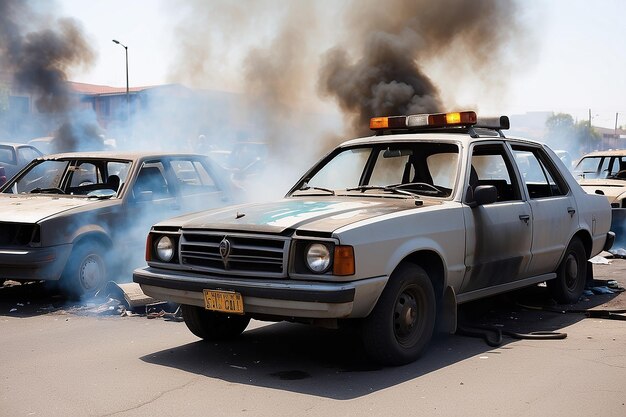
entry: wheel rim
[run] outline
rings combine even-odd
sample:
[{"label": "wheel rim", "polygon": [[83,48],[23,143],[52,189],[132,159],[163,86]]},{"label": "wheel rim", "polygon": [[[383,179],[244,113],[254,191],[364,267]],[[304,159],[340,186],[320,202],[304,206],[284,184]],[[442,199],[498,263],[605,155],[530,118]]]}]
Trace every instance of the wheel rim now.
[{"label": "wheel rim", "polygon": [[567,258],[565,265],[565,283],[568,289],[572,290],[576,288],[579,276],[579,268],[577,259],[575,255],[570,253]]},{"label": "wheel rim", "polygon": [[416,287],[408,287],[397,297],[394,309],[393,323],[395,336],[399,343],[404,346],[412,346],[418,341],[423,329],[423,318],[425,315],[425,302],[423,293]]},{"label": "wheel rim", "polygon": [[99,255],[91,254],[85,258],[81,264],[79,272],[79,278],[82,286],[86,291],[97,289],[100,285],[104,277],[104,264]]}]

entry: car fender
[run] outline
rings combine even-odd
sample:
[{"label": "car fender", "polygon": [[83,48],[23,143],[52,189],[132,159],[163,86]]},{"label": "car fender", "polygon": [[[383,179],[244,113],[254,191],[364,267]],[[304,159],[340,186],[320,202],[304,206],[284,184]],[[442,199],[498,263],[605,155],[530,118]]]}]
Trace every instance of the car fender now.
[{"label": "car fender", "polygon": [[75,230],[71,236],[71,240],[74,246],[82,241],[91,239],[96,240],[101,243],[107,247],[112,247],[112,241],[108,233],[104,228],[99,225],[95,224],[87,224],[89,225],[84,225]]},{"label": "car fender", "polygon": [[584,231],[590,239],[589,256],[592,257],[601,252],[606,241],[607,234],[611,228],[611,209],[608,201],[604,196],[591,194],[587,194],[582,198],[577,198],[577,203],[579,214],[579,227],[575,234],[578,235]]},{"label": "car fender", "polygon": [[435,241],[427,237],[420,236],[405,241],[395,249],[388,259],[385,268],[386,274],[390,276],[402,262],[411,258],[412,256],[421,252],[433,252],[440,258],[444,266],[444,285],[446,281],[446,261],[445,250]]}]

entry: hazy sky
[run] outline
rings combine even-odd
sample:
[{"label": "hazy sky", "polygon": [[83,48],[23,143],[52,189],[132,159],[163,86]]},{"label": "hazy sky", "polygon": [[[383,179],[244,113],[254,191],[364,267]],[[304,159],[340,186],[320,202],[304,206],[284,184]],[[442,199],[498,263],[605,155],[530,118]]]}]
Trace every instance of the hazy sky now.
[{"label": "hazy sky", "polygon": [[[452,102],[483,112],[509,114],[531,111],[552,111],[569,113],[580,119],[587,119],[590,108],[595,125],[613,127],[617,112],[619,125],[626,125],[626,16],[626,0],[526,0],[520,2],[529,42],[518,50],[506,51],[517,64],[499,76],[505,81],[485,90],[485,82],[473,82],[471,74],[460,74],[455,82],[450,75],[464,68],[454,68],[454,62],[432,63],[425,66],[426,73],[439,85],[445,104]],[[184,5],[186,1],[164,2],[153,0],[109,0],[105,1],[59,0],[58,16],[72,17],[83,23],[84,30],[98,55],[95,65],[89,70],[71,72],[70,77],[73,81],[125,87],[124,49],[111,41],[115,38],[128,46],[130,82],[131,86],[144,86],[178,81],[172,69],[177,58],[176,28],[180,29],[181,14],[177,13],[177,5]],[[237,70],[229,71],[223,68],[203,68],[207,72],[215,70],[214,75],[203,87],[238,91]],[[256,39],[247,35],[251,31],[242,31],[242,49],[254,44]],[[230,32],[231,49],[236,43],[239,28],[233,27]],[[237,60],[231,56],[227,60],[229,65],[237,66]],[[207,19],[206,25],[208,32],[215,22]],[[498,71],[498,61],[491,64],[493,71]],[[320,43],[332,43],[331,39],[319,39]],[[271,36],[261,31],[259,39]],[[318,100],[311,91],[311,101]]]}]

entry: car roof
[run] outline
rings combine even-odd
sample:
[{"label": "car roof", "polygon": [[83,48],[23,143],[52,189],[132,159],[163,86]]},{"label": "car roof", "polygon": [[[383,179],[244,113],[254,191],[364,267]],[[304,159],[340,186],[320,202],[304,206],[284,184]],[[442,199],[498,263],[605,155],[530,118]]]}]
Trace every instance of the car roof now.
[{"label": "car roof", "polygon": [[447,129],[444,133],[431,131],[404,133],[397,133],[386,135],[376,135],[354,139],[344,142],[339,146],[349,146],[373,143],[390,143],[420,141],[433,141],[460,142],[465,148],[472,143],[497,140],[523,142],[531,144],[543,146],[542,142],[516,137],[500,136],[496,131],[490,131],[488,135],[482,135],[475,138],[465,131],[451,132]]},{"label": "car roof", "polygon": [[21,143],[13,142],[0,142],[0,146],[7,146],[15,148],[23,147],[34,148],[36,147],[30,144]]},{"label": "car roof", "polygon": [[71,152],[51,154],[38,158],[41,159],[47,160],[64,159],[116,159],[133,160],[133,161],[152,158],[175,157],[199,157],[206,158],[206,154],[200,154],[180,152],[148,152],[114,151],[90,151],[88,152]]},{"label": "car roof", "polygon": [[626,149],[622,149],[618,150],[613,150],[597,151],[591,152],[582,156],[581,159],[586,157],[607,156],[626,156]]}]

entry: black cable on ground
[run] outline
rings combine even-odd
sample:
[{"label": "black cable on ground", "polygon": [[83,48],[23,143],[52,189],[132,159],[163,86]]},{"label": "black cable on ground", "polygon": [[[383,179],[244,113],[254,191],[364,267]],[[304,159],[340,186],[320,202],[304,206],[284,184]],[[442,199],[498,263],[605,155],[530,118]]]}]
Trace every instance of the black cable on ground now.
[{"label": "black cable on ground", "polygon": [[626,309],[575,309],[565,310],[552,307],[532,306],[517,303],[518,306],[529,310],[537,310],[557,313],[561,314],[572,313],[584,314],[588,318],[602,318],[616,320],[626,321],[626,317],[622,313],[626,313]]},{"label": "black cable on ground", "polygon": [[458,325],[456,334],[465,336],[482,338],[489,346],[496,347],[500,346],[502,344],[504,335],[517,339],[540,340],[553,340],[564,339],[567,337],[567,333],[548,331],[539,331],[527,333],[514,332],[506,330],[493,326],[476,326]]}]

